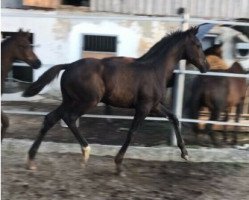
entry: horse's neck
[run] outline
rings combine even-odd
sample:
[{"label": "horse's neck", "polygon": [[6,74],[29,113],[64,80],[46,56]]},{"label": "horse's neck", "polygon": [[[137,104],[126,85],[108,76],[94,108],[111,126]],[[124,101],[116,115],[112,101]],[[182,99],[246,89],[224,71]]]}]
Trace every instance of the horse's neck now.
[{"label": "horse's neck", "polygon": [[15,57],[11,51],[11,48],[10,48],[6,46],[2,46],[1,49],[2,47],[1,54],[1,75],[2,81],[6,78],[8,73],[11,70],[12,66],[13,61],[14,63]]},{"label": "horse's neck", "polygon": [[161,77],[161,78],[166,80],[167,81],[170,79],[173,74],[174,69],[177,64],[182,58],[184,45],[183,45],[177,44],[179,45],[174,46],[171,51],[168,51],[168,52],[165,56],[160,62],[160,66],[159,64],[157,68],[157,72]]}]

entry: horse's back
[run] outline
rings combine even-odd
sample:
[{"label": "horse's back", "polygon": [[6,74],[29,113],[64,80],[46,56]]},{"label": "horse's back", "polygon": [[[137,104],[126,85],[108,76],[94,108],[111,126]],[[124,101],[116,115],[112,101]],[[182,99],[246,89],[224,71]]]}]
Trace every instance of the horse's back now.
[{"label": "horse's back", "polygon": [[130,65],[133,61],[133,58],[117,57],[113,57],[109,58],[100,59],[90,58],[85,58],[77,61],[70,64],[70,67],[63,73],[61,81],[61,87],[64,98],[77,99],[80,101],[88,102],[98,100],[96,101],[100,101],[103,99],[108,100],[111,105],[114,100],[118,104],[125,104],[133,98],[132,94],[134,93],[134,71]]},{"label": "horse's back", "polygon": [[64,97],[68,97],[76,100],[89,102],[94,100],[98,100],[98,101],[102,98],[104,91],[104,83],[102,77],[103,66],[102,65],[100,60],[99,59],[91,58],[85,58],[72,63],[70,65],[67,70],[63,73],[61,81],[61,85],[62,93]]},{"label": "horse's back", "polygon": [[136,99],[137,90],[139,83],[140,77],[141,76],[136,73],[136,65],[134,65],[134,58],[120,57],[115,57],[111,58],[107,58],[102,60],[103,66],[104,64],[103,78],[105,85],[106,90],[103,98],[102,101],[111,105],[121,107],[131,107],[133,106]]}]

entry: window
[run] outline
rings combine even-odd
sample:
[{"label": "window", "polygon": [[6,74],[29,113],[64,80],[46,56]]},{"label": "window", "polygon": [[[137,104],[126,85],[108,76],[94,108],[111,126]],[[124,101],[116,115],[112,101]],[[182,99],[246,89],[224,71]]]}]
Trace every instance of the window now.
[{"label": "window", "polygon": [[236,43],[235,46],[235,57],[241,59],[248,59],[249,57],[249,43],[241,42],[240,43]]},{"label": "window", "polygon": [[84,35],[83,38],[83,57],[89,57],[102,58],[107,57],[114,56],[116,55],[117,47],[117,37],[115,36],[110,36],[92,35]]},{"label": "window", "polygon": [[63,3],[61,4],[66,5],[81,6],[89,7],[90,5],[90,0],[63,0]]}]

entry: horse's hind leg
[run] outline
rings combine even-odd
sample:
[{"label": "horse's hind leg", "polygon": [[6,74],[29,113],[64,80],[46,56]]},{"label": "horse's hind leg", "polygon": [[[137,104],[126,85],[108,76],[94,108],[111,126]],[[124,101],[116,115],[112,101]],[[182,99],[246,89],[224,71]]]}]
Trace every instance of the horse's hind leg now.
[{"label": "horse's hind leg", "polygon": [[54,126],[62,117],[63,111],[63,106],[61,105],[56,109],[45,116],[44,120],[43,125],[38,136],[33,144],[30,149],[28,153],[28,160],[27,165],[28,169],[35,170],[36,168],[34,161],[36,154],[41,143],[48,130]]},{"label": "horse's hind leg", "polygon": [[83,165],[84,167],[89,158],[90,154],[90,147],[87,142],[85,138],[81,135],[76,125],[76,120],[82,115],[89,109],[96,106],[98,104],[99,100],[97,99],[93,99],[93,100],[88,102],[84,102],[74,103],[74,105],[67,106],[67,109],[66,109],[62,119],[64,120],[64,121],[68,126],[68,127],[72,132],[80,144],[82,149],[83,161]]},{"label": "horse's hind leg", "polygon": [[63,117],[64,122],[68,125],[68,127],[72,132],[75,137],[80,144],[81,146],[82,151],[83,161],[82,165],[85,166],[89,158],[90,154],[90,147],[87,142],[85,138],[81,135],[76,125],[76,121],[83,113],[84,115],[84,109],[78,109],[82,111],[83,112],[76,112],[78,111],[73,112],[72,110],[68,111],[66,111]]},{"label": "horse's hind leg", "polygon": [[[227,142],[227,125],[224,125],[223,134],[223,143],[226,144]],[[229,120],[229,111],[228,108],[225,112],[225,116],[223,121],[226,122]]]},{"label": "horse's hind leg", "polygon": [[[104,107],[104,114],[107,115],[112,115],[112,110],[111,106],[106,104]],[[108,123],[112,123],[112,119],[111,118],[107,118],[106,120]]]},{"label": "horse's hind leg", "polygon": [[1,112],[1,121],[2,125],[1,134],[1,139],[2,141],[6,133],[6,131],[9,126],[9,119],[6,114],[2,111]]},{"label": "horse's hind leg", "polygon": [[[243,110],[243,102],[245,101],[242,101],[237,105],[236,110],[235,122],[238,123],[240,119],[240,116]],[[231,143],[232,145],[236,145],[237,143],[237,135],[239,127],[237,126],[236,126],[234,131],[233,132],[233,137]]]}]

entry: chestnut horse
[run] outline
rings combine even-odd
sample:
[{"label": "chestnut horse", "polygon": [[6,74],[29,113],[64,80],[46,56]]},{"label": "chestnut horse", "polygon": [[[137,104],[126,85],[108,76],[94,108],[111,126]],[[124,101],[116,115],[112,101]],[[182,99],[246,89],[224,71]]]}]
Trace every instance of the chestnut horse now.
[{"label": "chestnut horse", "polygon": [[[5,80],[9,72],[12,68],[12,66],[13,62],[17,60],[24,61],[35,69],[39,68],[41,66],[41,62],[38,58],[33,51],[32,47],[29,40],[30,34],[29,32],[25,32],[20,29],[16,34],[4,40],[1,44],[1,94],[3,93],[4,89]],[[7,127],[9,126],[9,120],[7,116],[1,111],[1,120],[2,126],[1,135],[1,139],[3,139],[4,135],[5,135]]]},{"label": "chestnut horse", "polygon": [[121,174],[122,171],[121,164],[126,151],[132,139],[133,135],[144,120],[151,112],[162,117],[168,117],[173,124],[177,139],[177,143],[181,151],[181,157],[187,160],[188,154],[179,129],[179,123],[177,117],[165,107],[163,102],[165,94],[166,84],[172,76],[174,68],[180,59],[185,59],[192,63],[202,72],[206,72],[209,67],[204,54],[202,50],[200,42],[196,35],[198,31],[198,27],[194,27],[184,32],[177,31],[163,38],[152,47],[149,51],[139,58],[133,59],[122,57],[113,57],[101,59],[89,58],[82,59],[72,63],[57,65],[47,71],[22,94],[27,97],[33,96],[37,94],[58,75],[61,70],[64,70],[61,80],[61,90],[63,99],[60,106],[45,117],[43,125],[38,136],[29,151],[28,162],[28,169],[36,169],[34,161],[35,156],[42,141],[47,132],[58,120],[63,119],[79,142],[81,146],[83,155],[84,162],[86,163],[89,157],[90,148],[86,140],[80,133],[76,125],[76,120],[88,110],[96,105],[100,102],[116,107],[129,108],[135,109],[135,115],[132,124],[125,141],[115,158],[117,174]]},{"label": "chestnut horse", "polygon": [[[193,81],[192,94],[190,102],[191,102],[191,110],[192,118],[196,120],[199,116],[199,112],[202,107],[207,107],[210,112],[210,116],[209,120],[217,121],[220,118],[221,112],[225,112],[225,116],[224,121],[228,121],[230,111],[232,107],[236,106],[236,112],[235,121],[239,122],[240,115],[242,110],[247,88],[246,78],[227,77],[217,76],[197,76]],[[237,61],[228,69],[224,70],[220,69],[214,70],[209,70],[212,72],[235,73],[240,74],[245,74],[247,73]],[[205,128],[205,132],[208,133],[214,145],[218,145],[212,130],[212,124],[208,123]],[[199,132],[198,128],[198,124],[193,125],[193,130],[197,137]],[[237,144],[237,135],[235,130],[233,136],[232,144]],[[223,140],[225,143],[227,139],[226,128],[223,132]]]}]

